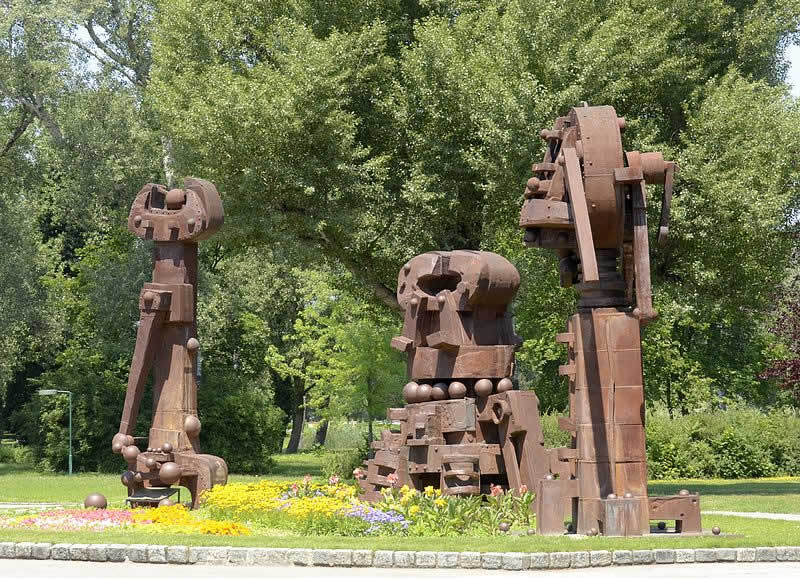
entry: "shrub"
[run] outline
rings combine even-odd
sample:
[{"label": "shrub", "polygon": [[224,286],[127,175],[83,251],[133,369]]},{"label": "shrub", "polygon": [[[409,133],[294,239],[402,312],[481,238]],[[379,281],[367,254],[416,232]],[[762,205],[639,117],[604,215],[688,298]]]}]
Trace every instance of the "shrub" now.
[{"label": "shrub", "polygon": [[0,463],[28,465],[32,465],[34,461],[33,453],[30,448],[21,445],[15,442],[16,443],[0,443]]}]

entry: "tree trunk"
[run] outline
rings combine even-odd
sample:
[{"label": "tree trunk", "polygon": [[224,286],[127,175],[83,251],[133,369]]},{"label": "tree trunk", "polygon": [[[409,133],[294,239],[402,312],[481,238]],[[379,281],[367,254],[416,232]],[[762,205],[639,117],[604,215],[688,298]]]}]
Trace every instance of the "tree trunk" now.
[{"label": "tree trunk", "polygon": [[289,442],[285,451],[286,454],[294,454],[298,452],[301,440],[303,426],[304,424],[304,405],[301,403],[294,407],[292,423],[292,429]]},{"label": "tree trunk", "polygon": [[329,425],[329,421],[326,419],[321,421],[316,431],[315,436],[315,445],[321,446],[325,445]]}]

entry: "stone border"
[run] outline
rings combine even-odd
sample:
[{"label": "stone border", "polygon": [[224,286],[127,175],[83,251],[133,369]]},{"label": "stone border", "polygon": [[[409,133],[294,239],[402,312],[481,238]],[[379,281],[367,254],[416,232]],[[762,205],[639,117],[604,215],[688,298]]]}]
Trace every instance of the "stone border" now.
[{"label": "stone border", "polygon": [[70,560],[75,561],[150,563],[155,564],[186,564],[345,567],[412,568],[453,568],[499,570],[556,569],[635,565],[728,562],[767,562],[800,561],[800,547],[713,548],[555,552],[507,552],[501,553],[326,549],[261,548],[237,547],[198,547],[133,544],[86,544],[14,542],[0,542],[0,559]]}]

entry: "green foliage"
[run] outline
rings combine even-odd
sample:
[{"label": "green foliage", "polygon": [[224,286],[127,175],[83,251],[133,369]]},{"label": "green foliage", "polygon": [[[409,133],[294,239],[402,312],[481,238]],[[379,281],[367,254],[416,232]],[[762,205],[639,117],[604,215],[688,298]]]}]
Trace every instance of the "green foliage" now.
[{"label": "green foliage", "polygon": [[646,428],[649,474],[651,479],[702,478],[751,478],[767,476],[800,474],[800,437],[797,433],[800,420],[796,414],[774,411],[767,414],[752,410],[731,410],[722,412],[692,414],[672,420],[662,414],[648,416]]},{"label": "green foliage", "polygon": [[33,455],[30,449],[17,443],[8,443],[4,442],[0,444],[0,463],[19,465],[25,465],[29,466],[33,464]]}]

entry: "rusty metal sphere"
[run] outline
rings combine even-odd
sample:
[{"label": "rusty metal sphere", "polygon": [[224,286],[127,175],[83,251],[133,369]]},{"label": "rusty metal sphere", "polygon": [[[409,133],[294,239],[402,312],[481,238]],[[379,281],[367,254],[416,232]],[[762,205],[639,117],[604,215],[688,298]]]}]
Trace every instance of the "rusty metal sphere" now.
[{"label": "rusty metal sphere", "polygon": [[142,218],[140,215],[136,215],[134,218],[134,226],[138,228],[141,224],[142,222]]},{"label": "rusty metal sphere", "polygon": [[500,379],[497,385],[497,392],[500,393],[512,390],[514,385],[512,380],[507,377]]},{"label": "rusty metal sphere", "polygon": [[153,303],[153,302],[155,298],[155,294],[151,291],[145,291],[142,295],[142,297],[144,304],[148,306]]},{"label": "rusty metal sphere", "polygon": [[441,305],[443,305],[446,301],[446,296],[443,294],[439,294],[437,297],[437,302]]},{"label": "rusty metal sphere", "polygon": [[716,526],[714,526],[711,531],[713,535],[720,535],[721,531],[720,527]]},{"label": "rusty metal sphere", "polygon": [[147,457],[145,461],[145,466],[151,470],[155,468],[157,463],[155,459],[152,457]]},{"label": "rusty metal sphere", "polygon": [[127,487],[132,485],[134,481],[135,474],[131,471],[127,471],[122,474],[120,479],[122,484]]},{"label": "rusty metal sphere", "polygon": [[480,379],[476,382],[474,387],[476,395],[480,397],[487,397],[491,395],[494,387],[492,381],[484,378],[485,379]]},{"label": "rusty metal sphere", "polygon": [[433,400],[438,401],[444,400],[448,398],[448,386],[445,382],[440,382],[433,385],[431,391],[431,396]]},{"label": "rusty metal sphere", "polygon": [[682,489],[679,491],[679,495],[683,496],[687,496],[691,493],[686,489]]},{"label": "rusty metal sphere", "polygon": [[511,529],[511,524],[508,522],[499,522],[498,529],[502,532],[507,532]]},{"label": "rusty metal sphere", "polygon": [[202,425],[198,417],[194,415],[187,415],[184,420],[184,430],[189,437],[196,437],[200,433]]},{"label": "rusty metal sphere", "polygon": [[566,528],[568,533],[572,533],[575,532],[575,526],[571,523],[569,523]]},{"label": "rusty metal sphere", "polygon": [[666,523],[663,521],[659,521],[657,525],[658,529],[663,531],[664,530],[666,529]]},{"label": "rusty metal sphere", "polygon": [[122,451],[124,447],[121,443],[117,442],[116,442],[112,444],[112,452],[116,454],[120,454]]},{"label": "rusty metal sphere", "polygon": [[532,177],[527,181],[526,186],[532,191],[538,191],[540,186],[541,180],[536,177]]},{"label": "rusty metal sphere", "polygon": [[143,478],[144,479],[141,472],[135,472],[133,478],[135,482],[139,483],[143,482]]},{"label": "rusty metal sphere", "polygon": [[127,446],[134,445],[135,441],[133,437],[134,436],[126,435],[125,438],[123,445]]},{"label": "rusty metal sphere", "polygon": [[84,508],[106,509],[108,505],[107,500],[105,496],[99,493],[92,493],[85,497],[84,504]]},{"label": "rusty metal sphere", "polygon": [[589,535],[592,536],[597,536],[599,532],[598,532],[597,528],[591,528],[589,531]]},{"label": "rusty metal sphere", "polygon": [[182,470],[181,466],[174,462],[164,462],[159,471],[159,477],[164,484],[169,485],[177,482],[180,478],[182,474]]},{"label": "rusty metal sphere", "polygon": [[624,494],[624,498],[632,498],[633,496],[634,495],[630,492],[625,492]]},{"label": "rusty metal sphere", "polygon": [[417,393],[419,385],[415,381],[410,381],[404,386],[403,391],[403,397],[406,403],[412,404],[417,402]]},{"label": "rusty metal sphere", "polygon": [[449,397],[453,399],[460,399],[466,397],[467,389],[464,383],[458,381],[454,381],[449,384],[448,391]]},{"label": "rusty metal sphere", "polygon": [[417,390],[417,397],[419,402],[423,402],[430,401],[432,396],[432,387],[428,384],[420,384]]},{"label": "rusty metal sphere", "polygon": [[195,352],[199,349],[200,345],[199,341],[194,337],[192,337],[187,341],[186,345],[187,349],[190,353],[194,353]]},{"label": "rusty metal sphere", "polygon": [[191,228],[190,229],[194,227],[196,222],[194,218],[191,217],[187,219],[186,224],[187,222],[187,227]]},{"label": "rusty metal sphere", "polygon": [[612,493],[608,495],[607,498],[608,499],[612,500],[617,498],[617,495],[613,493]]},{"label": "rusty metal sphere", "polygon": [[554,478],[555,477],[551,474],[547,474],[545,477],[545,480],[553,480]]},{"label": "rusty metal sphere", "polygon": [[140,452],[137,446],[133,445],[129,445],[122,450],[122,454],[126,461],[131,462],[135,461]]},{"label": "rusty metal sphere", "polygon": [[158,506],[161,507],[167,507],[176,505],[176,502],[168,498],[164,498],[158,502]]},{"label": "rusty metal sphere", "polygon": [[161,451],[164,453],[170,453],[173,451],[173,447],[171,443],[167,442],[165,442],[161,447]]},{"label": "rusty metal sphere", "polygon": [[417,296],[411,298],[410,303],[412,306],[416,306],[419,304],[419,300]]}]

